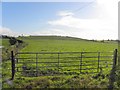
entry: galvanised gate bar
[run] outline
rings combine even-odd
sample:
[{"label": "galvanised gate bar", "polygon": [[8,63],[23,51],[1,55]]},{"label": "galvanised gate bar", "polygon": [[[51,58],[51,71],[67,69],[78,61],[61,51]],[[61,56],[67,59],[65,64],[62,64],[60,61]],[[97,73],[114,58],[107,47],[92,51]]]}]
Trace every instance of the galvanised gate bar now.
[{"label": "galvanised gate bar", "polygon": [[13,55],[14,52],[13,51],[11,52],[12,72],[12,78],[14,78],[14,74],[19,72],[20,73],[25,76],[33,76],[50,75],[58,75],[62,74],[66,75],[81,74],[98,73],[103,71],[107,71],[108,69],[109,73],[113,66],[113,63],[116,62],[115,57],[117,50],[113,51],[115,52],[19,52],[15,54],[17,55]]}]

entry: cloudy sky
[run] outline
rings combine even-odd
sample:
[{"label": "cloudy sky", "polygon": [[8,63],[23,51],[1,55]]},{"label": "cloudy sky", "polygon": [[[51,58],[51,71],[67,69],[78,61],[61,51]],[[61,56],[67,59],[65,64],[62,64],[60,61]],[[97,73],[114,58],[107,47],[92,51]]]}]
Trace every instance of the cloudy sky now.
[{"label": "cloudy sky", "polygon": [[34,0],[27,0],[30,2],[13,2],[16,0],[11,0],[11,2],[7,2],[7,0],[2,1],[2,23],[0,27],[0,34],[10,35],[15,36],[22,35],[53,35],[70,36],[82,38],[87,39],[118,39],[118,1],[116,0],[79,0],[79,2],[32,2]]}]

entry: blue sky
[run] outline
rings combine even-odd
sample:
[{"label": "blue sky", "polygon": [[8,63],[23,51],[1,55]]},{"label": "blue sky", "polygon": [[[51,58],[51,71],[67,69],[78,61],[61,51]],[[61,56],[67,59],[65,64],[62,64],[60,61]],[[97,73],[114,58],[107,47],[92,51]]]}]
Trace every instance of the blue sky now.
[{"label": "blue sky", "polygon": [[2,26],[2,3],[0,3],[0,26]]},{"label": "blue sky", "polygon": [[[92,0],[92,2],[13,2],[2,2],[2,28],[3,26],[2,34],[6,34],[10,35],[12,34],[14,36],[23,34],[26,35],[54,35],[71,36],[89,39],[117,39],[117,32],[116,27],[117,29],[116,22],[116,18],[114,18],[117,13],[115,12],[118,10],[115,10],[113,2],[109,3],[104,1],[105,0]],[[111,13],[113,13],[112,15],[108,15]],[[110,20],[109,22],[107,21]],[[111,6],[112,4],[112,8]]]},{"label": "blue sky", "polygon": [[[31,32],[37,30],[42,30],[47,27],[48,29],[49,27],[49,26],[47,22],[47,21],[55,19],[57,19],[59,16],[56,15],[58,11],[62,11],[67,10],[74,11],[79,10],[77,12],[77,14],[80,14],[79,17],[85,18],[87,11],[90,12],[89,11],[90,7],[86,7],[84,10],[86,9],[86,12],[85,12],[81,14],[79,9],[78,9],[83,7],[87,5],[88,3],[83,2],[75,3],[69,3],[71,2],[67,3],[67,2],[62,3],[58,2],[60,3],[50,2],[52,3],[46,2],[33,2],[35,3],[31,2],[16,2],[18,3],[12,2],[4,2],[2,5],[2,12],[3,18],[2,23],[3,21],[3,27],[8,27],[13,30],[19,32],[19,31],[24,33],[25,32]],[[81,11],[82,13],[82,8]]]},{"label": "blue sky", "polygon": [[90,2],[94,0],[92,0],[0,0],[3,2]]}]

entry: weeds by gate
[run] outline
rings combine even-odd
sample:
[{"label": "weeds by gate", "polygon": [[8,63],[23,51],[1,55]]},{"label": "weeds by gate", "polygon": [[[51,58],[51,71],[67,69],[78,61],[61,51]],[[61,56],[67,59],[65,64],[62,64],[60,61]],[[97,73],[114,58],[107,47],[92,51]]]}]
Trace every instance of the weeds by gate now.
[{"label": "weeds by gate", "polygon": [[103,71],[106,70],[110,70],[111,67],[111,70],[113,65],[113,61],[115,58],[115,53],[113,52],[18,52],[14,57],[13,52],[13,50],[11,55],[12,63],[12,80],[14,77],[15,72],[21,72],[22,75],[27,76],[33,76],[50,75],[56,75],[64,74],[68,75],[79,74],[77,75],[81,74],[98,73]]}]

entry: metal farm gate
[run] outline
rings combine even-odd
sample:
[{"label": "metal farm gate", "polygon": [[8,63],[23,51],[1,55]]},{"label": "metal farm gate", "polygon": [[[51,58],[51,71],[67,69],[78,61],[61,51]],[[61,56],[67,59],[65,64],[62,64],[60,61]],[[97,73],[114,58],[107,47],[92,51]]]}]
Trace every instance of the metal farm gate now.
[{"label": "metal farm gate", "polygon": [[105,71],[109,70],[109,73],[112,68],[114,64],[115,66],[116,64],[117,58],[117,50],[116,48],[114,52],[19,52],[14,55],[14,54],[13,50],[11,53],[11,57],[12,75],[12,80],[14,77],[15,73],[20,72],[22,75],[27,76],[33,76],[50,75],[58,75],[63,74],[68,75],[79,74],[77,75],[81,74],[98,73],[105,70]]}]

